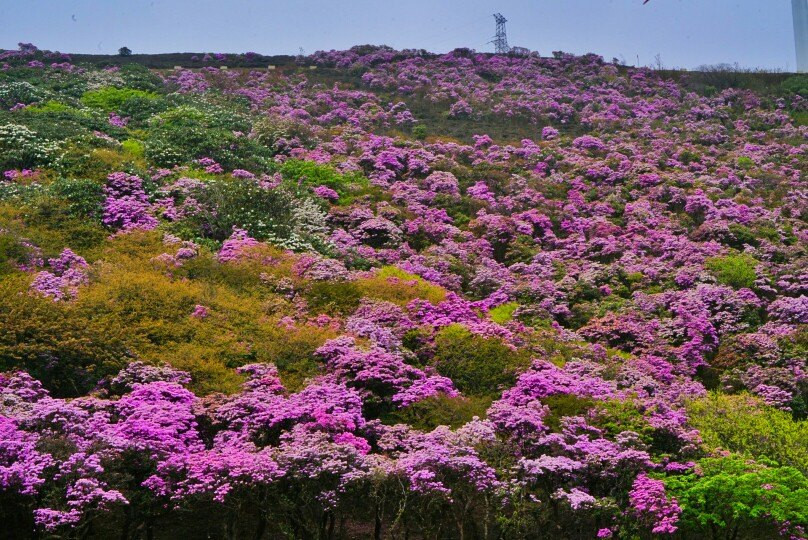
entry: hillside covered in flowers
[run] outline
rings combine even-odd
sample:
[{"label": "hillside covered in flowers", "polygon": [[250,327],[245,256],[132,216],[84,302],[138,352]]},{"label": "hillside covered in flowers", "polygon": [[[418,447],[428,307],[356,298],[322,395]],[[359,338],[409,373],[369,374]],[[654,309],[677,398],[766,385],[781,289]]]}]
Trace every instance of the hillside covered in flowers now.
[{"label": "hillside covered in flowers", "polygon": [[256,55],[197,55],[183,68],[151,70],[137,64],[87,63],[25,44],[0,56],[0,538],[241,539],[560,539],[621,538],[800,539],[808,536],[808,188],[808,78],[795,76],[763,89],[689,85],[687,73],[676,77],[607,63],[595,55],[500,56],[459,49],[444,55],[367,46],[315,54],[282,66],[238,68]]}]

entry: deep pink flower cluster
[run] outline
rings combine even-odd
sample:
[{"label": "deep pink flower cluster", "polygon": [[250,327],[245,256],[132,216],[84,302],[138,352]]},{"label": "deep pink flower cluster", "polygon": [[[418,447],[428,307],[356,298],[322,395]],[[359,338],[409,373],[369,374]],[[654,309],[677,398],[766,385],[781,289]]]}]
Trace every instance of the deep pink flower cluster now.
[{"label": "deep pink flower cluster", "polygon": [[89,266],[84,258],[77,255],[69,248],[65,248],[59,257],[47,260],[51,271],[44,270],[37,273],[30,285],[30,290],[51,298],[55,301],[72,299],[76,296],[78,287],[89,282],[88,270]]},{"label": "deep pink flower cluster", "polygon": [[676,499],[670,499],[666,496],[664,483],[659,480],[652,479],[642,472],[635,480],[629,495],[632,509],[650,521],[651,525],[651,532],[655,534],[674,534],[677,529],[676,525],[681,511]]},{"label": "deep pink flower cluster", "polygon": [[436,375],[430,375],[408,364],[400,353],[387,351],[378,346],[366,351],[358,348],[354,339],[344,336],[327,342],[317,350],[316,354],[323,359],[329,372],[339,381],[353,388],[357,388],[365,399],[382,400],[388,399],[397,406],[403,407],[438,394],[453,396],[457,394],[450,379]]},{"label": "deep pink flower cluster", "polygon": [[110,113],[108,119],[110,125],[116,127],[122,128],[126,127],[129,121],[129,117],[122,117],[114,113]]},{"label": "deep pink flower cluster", "polygon": [[219,261],[224,262],[236,260],[243,256],[252,248],[260,244],[258,241],[250,237],[246,231],[237,228],[228,239],[223,244],[218,256]]},{"label": "deep pink flower cluster", "polygon": [[136,229],[153,229],[157,227],[158,221],[151,213],[151,206],[142,185],[142,181],[139,177],[121,172],[116,172],[108,176],[107,183],[104,189],[106,197],[104,204],[104,212],[103,221],[105,225],[125,231]]}]

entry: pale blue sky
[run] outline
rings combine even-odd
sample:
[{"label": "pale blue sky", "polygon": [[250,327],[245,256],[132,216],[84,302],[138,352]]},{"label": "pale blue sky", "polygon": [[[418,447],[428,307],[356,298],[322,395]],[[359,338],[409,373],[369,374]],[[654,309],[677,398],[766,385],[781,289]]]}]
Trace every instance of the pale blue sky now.
[{"label": "pale blue sky", "polygon": [[123,0],[0,0],[0,48],[15,48],[18,41],[32,42],[41,48],[66,52],[113,53],[124,44],[139,53],[176,52],[258,52],[264,54],[297,54],[299,46],[309,53],[321,49],[342,49],[357,44],[385,44],[398,48],[421,48],[441,52],[464,46],[490,52],[493,47],[486,43],[494,33],[493,11],[507,16],[510,45],[520,45],[547,54],[557,49],[575,53],[595,52],[609,59],[622,56],[628,64],[651,64],[657,52],[667,67],[691,67],[722,62],[737,62],[744,66],[795,69],[790,0],[652,0],[645,6],[641,0],[414,0],[408,1],[366,0],[341,1],[330,0]]}]

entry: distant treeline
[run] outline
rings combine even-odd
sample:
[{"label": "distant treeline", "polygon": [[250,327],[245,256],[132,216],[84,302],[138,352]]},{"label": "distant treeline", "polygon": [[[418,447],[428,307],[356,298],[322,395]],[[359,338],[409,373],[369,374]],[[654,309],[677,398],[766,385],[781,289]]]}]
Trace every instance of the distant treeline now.
[{"label": "distant treeline", "polygon": [[294,64],[297,57],[289,55],[281,55],[267,56],[256,54],[235,55],[228,54],[226,60],[213,59],[209,61],[203,61],[204,53],[164,53],[160,54],[132,54],[128,56],[91,54],[70,54],[73,62],[79,64],[84,63],[102,66],[118,66],[128,64],[138,64],[149,68],[158,69],[172,68],[177,65],[185,67],[203,67],[211,65],[226,65],[230,67],[255,68],[265,68],[270,65],[284,66]]}]

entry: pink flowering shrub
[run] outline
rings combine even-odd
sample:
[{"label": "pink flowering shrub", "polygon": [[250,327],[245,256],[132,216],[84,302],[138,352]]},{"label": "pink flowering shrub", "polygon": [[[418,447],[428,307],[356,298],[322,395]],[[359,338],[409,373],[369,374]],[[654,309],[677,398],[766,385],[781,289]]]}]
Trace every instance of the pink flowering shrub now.
[{"label": "pink flowering shrub", "polygon": [[36,274],[30,286],[31,291],[51,298],[55,301],[71,299],[76,297],[78,287],[89,282],[87,270],[89,266],[84,258],[77,255],[69,248],[65,248],[58,258],[49,259],[48,264],[52,271],[41,271]]},{"label": "pink flowering shrub", "polygon": [[260,245],[258,241],[250,237],[245,230],[236,229],[228,239],[224,241],[218,255],[219,262],[225,262],[234,261],[247,254],[250,249]]},{"label": "pink flowering shrub", "polygon": [[681,509],[675,499],[668,499],[665,492],[665,486],[661,481],[653,479],[642,473],[635,480],[629,493],[630,503],[633,510],[649,521],[652,534],[672,534],[676,532]]},{"label": "pink flowering shrub", "polygon": [[123,231],[129,231],[135,229],[153,229],[157,227],[158,221],[150,212],[151,208],[148,198],[142,186],[142,181],[139,177],[121,172],[117,172],[109,175],[104,189],[106,197],[104,208],[103,223],[110,227],[117,228]]}]

